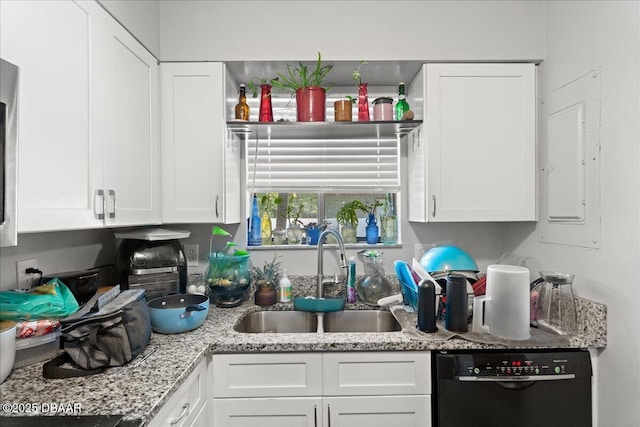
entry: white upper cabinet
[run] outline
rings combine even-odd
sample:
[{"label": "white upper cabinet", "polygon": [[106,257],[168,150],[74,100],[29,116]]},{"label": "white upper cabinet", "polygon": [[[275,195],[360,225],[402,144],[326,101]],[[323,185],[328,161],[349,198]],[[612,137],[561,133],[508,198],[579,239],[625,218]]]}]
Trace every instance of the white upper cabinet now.
[{"label": "white upper cabinet", "polygon": [[424,125],[418,137],[408,138],[409,150],[409,220],[421,222],[492,221],[536,221],[536,81],[534,64],[426,64],[409,90],[411,107],[424,109]]},{"label": "white upper cabinet", "polygon": [[226,128],[226,98],[235,96],[237,87],[223,63],[162,63],[161,68],[161,103],[162,117],[161,158],[162,180],[162,223],[196,223],[201,222],[234,223],[240,222],[241,159],[239,138]]},{"label": "white upper cabinet", "polygon": [[120,25],[109,17],[106,32],[101,39],[100,71],[104,73],[102,97],[107,110],[96,125],[101,127],[99,134],[104,138],[104,185],[106,201],[105,223],[109,226],[127,226],[160,223],[159,176],[159,126],[158,122],[159,106],[159,73],[157,60]]},{"label": "white upper cabinet", "polygon": [[92,121],[100,119],[91,98],[95,84],[95,60],[101,53],[91,48],[100,33],[100,16],[103,12],[95,2],[1,1],[0,6],[0,53],[2,57],[20,67],[19,103],[19,144],[18,231],[27,231],[99,227],[103,222],[96,218],[94,210],[94,191],[102,187],[103,165],[100,161],[102,150],[91,127]]},{"label": "white upper cabinet", "polygon": [[157,115],[157,61],[95,2],[51,1],[1,1],[0,50],[2,57],[20,67],[18,232],[27,232],[79,229],[153,223],[159,220],[157,153],[158,146]]}]

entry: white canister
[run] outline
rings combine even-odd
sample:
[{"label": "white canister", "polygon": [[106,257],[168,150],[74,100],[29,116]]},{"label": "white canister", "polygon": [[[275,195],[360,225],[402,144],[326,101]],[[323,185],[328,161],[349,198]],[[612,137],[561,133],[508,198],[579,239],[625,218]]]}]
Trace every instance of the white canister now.
[{"label": "white canister", "polygon": [[2,321],[0,324],[0,383],[4,382],[12,370],[14,364],[16,351],[16,323],[12,321]]},{"label": "white canister", "polygon": [[373,121],[389,121],[393,120],[393,110],[392,106],[393,102],[393,99],[388,97],[378,97],[373,102]]},{"label": "white canister", "polygon": [[528,269],[524,267],[507,265],[489,265],[487,270],[486,295],[474,298],[473,327],[473,332],[486,332],[500,338],[516,340],[524,340],[530,338],[530,302],[529,293],[530,273]]}]

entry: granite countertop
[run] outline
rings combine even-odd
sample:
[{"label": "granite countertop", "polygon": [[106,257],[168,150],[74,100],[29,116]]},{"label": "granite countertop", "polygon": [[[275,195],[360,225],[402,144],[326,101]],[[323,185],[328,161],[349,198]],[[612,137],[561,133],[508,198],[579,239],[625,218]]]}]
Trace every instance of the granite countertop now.
[{"label": "granite countertop", "polygon": [[[392,351],[453,349],[490,349],[515,347],[496,344],[485,344],[455,337],[446,339],[417,338],[411,334],[404,332],[372,333],[304,333],[248,334],[234,331],[233,327],[245,313],[262,310],[250,300],[236,308],[219,308],[212,305],[205,323],[198,329],[181,334],[169,335],[154,333],[146,350],[127,366],[107,369],[104,373],[87,377],[63,379],[45,379],[42,375],[42,362],[14,370],[0,388],[0,401],[4,404],[69,404],[80,411],[61,413],[65,415],[121,415],[135,425],[143,425],[153,418],[161,408],[207,354],[212,353],[347,351]],[[579,333],[568,340],[566,345],[537,343],[523,344],[518,348],[582,348],[606,346],[606,306],[577,298],[578,321]],[[62,415],[42,412],[30,413],[13,413],[4,407],[1,416],[36,415]],[[292,303],[279,303],[267,309],[271,310],[292,310]],[[347,305],[346,309],[370,309],[371,307],[360,303]],[[303,296],[304,287],[294,288],[295,293]],[[152,352],[143,363],[136,365],[137,360]]]}]

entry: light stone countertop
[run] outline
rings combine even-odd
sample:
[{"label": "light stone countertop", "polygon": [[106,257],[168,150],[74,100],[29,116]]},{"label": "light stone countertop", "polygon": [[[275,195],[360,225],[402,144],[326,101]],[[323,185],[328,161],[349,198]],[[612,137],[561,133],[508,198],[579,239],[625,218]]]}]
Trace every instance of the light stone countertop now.
[{"label": "light stone countertop", "polygon": [[[138,359],[156,349],[145,362],[136,367],[137,359],[125,366],[110,368],[101,374],[81,378],[59,379],[45,379],[42,375],[42,362],[14,370],[0,388],[0,402],[5,403],[51,403],[78,404],[82,412],[68,415],[122,415],[134,425],[143,425],[150,421],[206,355],[211,352],[216,353],[347,351],[400,351],[514,348],[501,345],[480,343],[458,338],[443,340],[417,339],[404,332],[374,333],[304,333],[248,334],[234,331],[233,327],[245,313],[262,310],[250,300],[235,308],[219,308],[212,305],[205,323],[198,329],[181,334],[169,335],[154,333],[147,348]],[[601,348],[606,346],[606,306],[577,298],[578,324],[580,332],[571,338],[565,348]],[[294,292],[298,295],[312,295],[307,288],[308,283],[297,277]],[[273,310],[292,310],[292,304],[279,303],[266,309]],[[557,345],[524,344],[517,348],[557,348]],[[372,307],[360,303],[347,305],[346,309],[368,309]],[[1,412],[1,416],[34,415],[52,415],[43,413],[17,414]]]}]

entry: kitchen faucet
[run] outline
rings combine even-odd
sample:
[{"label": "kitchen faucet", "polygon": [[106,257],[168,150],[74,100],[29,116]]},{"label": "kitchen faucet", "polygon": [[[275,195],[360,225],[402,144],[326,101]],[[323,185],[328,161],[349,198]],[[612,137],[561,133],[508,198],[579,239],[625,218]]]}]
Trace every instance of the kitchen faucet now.
[{"label": "kitchen faucet", "polygon": [[323,279],[323,249],[325,240],[328,235],[333,235],[337,240],[340,251],[340,268],[346,268],[347,266],[343,240],[340,234],[333,229],[326,228],[320,235],[318,241],[318,259],[317,264],[318,268],[317,273],[317,298],[324,298]]}]

